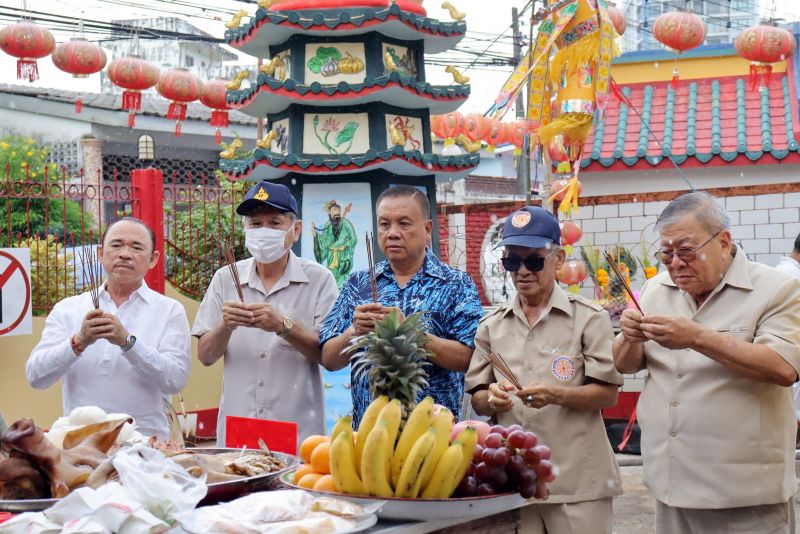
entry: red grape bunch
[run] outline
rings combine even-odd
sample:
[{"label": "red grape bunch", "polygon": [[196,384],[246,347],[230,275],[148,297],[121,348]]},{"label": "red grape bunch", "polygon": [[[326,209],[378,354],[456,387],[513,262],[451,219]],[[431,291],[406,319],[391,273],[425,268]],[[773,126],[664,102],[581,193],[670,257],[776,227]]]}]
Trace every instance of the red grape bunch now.
[{"label": "red grape bunch", "polygon": [[484,496],[518,491],[523,498],[545,499],[549,494],[548,484],[557,478],[550,460],[551,452],[548,446],[538,444],[538,439],[534,433],[524,431],[521,426],[515,424],[507,428],[500,425],[493,426],[483,444],[478,444],[475,449],[472,463],[453,496],[459,497]]}]

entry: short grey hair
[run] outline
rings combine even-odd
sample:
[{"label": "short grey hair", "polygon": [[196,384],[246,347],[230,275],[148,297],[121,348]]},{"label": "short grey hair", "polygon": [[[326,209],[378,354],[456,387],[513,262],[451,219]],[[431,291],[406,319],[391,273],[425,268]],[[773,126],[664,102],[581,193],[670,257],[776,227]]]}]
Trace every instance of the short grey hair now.
[{"label": "short grey hair", "polygon": [[669,203],[659,216],[655,224],[655,229],[659,231],[668,226],[687,216],[694,216],[704,227],[708,231],[713,234],[721,231],[730,229],[730,218],[721,203],[706,191],[694,191],[680,196]]}]

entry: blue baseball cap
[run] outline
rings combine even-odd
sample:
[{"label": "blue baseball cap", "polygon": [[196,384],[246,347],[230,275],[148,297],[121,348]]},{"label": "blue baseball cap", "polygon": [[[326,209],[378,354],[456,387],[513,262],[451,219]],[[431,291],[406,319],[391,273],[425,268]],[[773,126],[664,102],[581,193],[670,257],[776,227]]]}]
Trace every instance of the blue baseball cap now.
[{"label": "blue baseball cap", "polygon": [[296,200],[293,196],[288,188],[284,185],[266,181],[261,181],[250,189],[246,194],[243,200],[236,209],[237,214],[244,215],[255,208],[263,206],[270,206],[278,209],[284,211],[292,212],[296,217],[299,217],[299,213]]},{"label": "blue baseball cap", "polygon": [[560,245],[561,241],[560,227],[557,218],[547,210],[537,206],[526,206],[508,215],[503,228],[503,239],[495,248],[503,246],[512,245],[534,248],[544,248],[554,245]]}]

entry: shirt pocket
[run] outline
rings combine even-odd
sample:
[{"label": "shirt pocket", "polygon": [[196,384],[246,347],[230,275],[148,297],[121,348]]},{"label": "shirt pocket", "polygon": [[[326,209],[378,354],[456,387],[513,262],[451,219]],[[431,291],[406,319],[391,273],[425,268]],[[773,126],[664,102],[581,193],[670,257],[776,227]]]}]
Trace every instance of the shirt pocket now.
[{"label": "shirt pocket", "polygon": [[562,345],[545,344],[540,346],[540,351],[543,357],[542,366],[539,373],[543,382],[571,387],[583,386],[584,368],[584,360],[581,347],[577,345],[571,345],[566,343]]}]

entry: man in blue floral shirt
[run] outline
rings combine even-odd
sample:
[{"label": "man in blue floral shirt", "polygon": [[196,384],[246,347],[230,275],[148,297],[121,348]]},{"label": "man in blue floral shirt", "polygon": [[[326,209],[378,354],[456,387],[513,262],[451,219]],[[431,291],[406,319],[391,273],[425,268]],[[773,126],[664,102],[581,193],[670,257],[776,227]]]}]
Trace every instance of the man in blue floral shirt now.
[{"label": "man in blue floral shirt", "polygon": [[[396,307],[406,316],[423,310],[429,326],[429,342],[426,347],[434,354],[427,370],[429,386],[420,393],[420,399],[428,395],[458,416],[464,384],[464,373],[468,368],[474,347],[474,338],[482,310],[476,287],[467,274],[443,264],[427,248],[432,230],[428,198],[415,187],[397,186],[386,190],[379,197],[377,203],[378,245],[387,259],[374,266],[380,303],[373,303],[369,273],[365,271],[354,272],[343,286],[337,301],[321,328],[322,364],[329,370],[343,369],[349,362],[349,356],[343,353],[353,337],[363,335],[374,329],[374,324]],[[371,399],[366,372],[359,381],[353,380],[351,391],[353,398],[353,424],[357,427]]]}]

